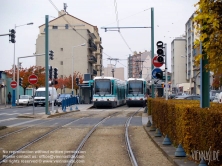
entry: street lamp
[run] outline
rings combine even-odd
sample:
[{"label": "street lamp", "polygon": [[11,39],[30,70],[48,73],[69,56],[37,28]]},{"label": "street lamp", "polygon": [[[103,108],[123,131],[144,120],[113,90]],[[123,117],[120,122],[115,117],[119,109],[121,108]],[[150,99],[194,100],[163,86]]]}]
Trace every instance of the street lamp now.
[{"label": "street lamp", "polygon": [[[14,52],[13,65],[13,81],[15,81],[15,42],[14,44]],[[15,89],[13,89],[13,96],[12,94],[13,99],[12,102],[13,100],[12,105],[13,106],[15,106]],[[21,25],[16,26],[16,23],[15,26],[15,30],[16,32],[16,28],[22,26],[28,25],[32,25],[34,23],[30,22],[32,23],[29,23]],[[19,100],[18,97],[17,100]],[[19,70],[18,68],[17,70]],[[18,84],[18,82],[16,83]],[[18,86],[20,85],[16,85]]]},{"label": "street lamp", "polygon": [[72,96],[73,94],[73,75],[74,61],[74,48],[76,47],[83,46],[87,45],[84,43],[83,44],[74,46],[72,48]]},{"label": "street lamp", "polygon": [[[14,44],[14,54],[13,67],[13,81],[15,81],[15,42]],[[32,25],[34,23],[30,22],[32,23],[29,23],[21,25],[16,26],[15,24],[15,31],[17,27],[28,25]]]}]

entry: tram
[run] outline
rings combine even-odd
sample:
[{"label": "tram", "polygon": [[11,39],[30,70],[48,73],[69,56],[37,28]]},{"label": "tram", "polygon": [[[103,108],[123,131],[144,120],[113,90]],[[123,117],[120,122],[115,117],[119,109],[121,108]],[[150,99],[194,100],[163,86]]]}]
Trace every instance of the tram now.
[{"label": "tram", "polygon": [[97,76],[96,78],[95,76],[93,83],[94,81],[93,99],[93,103],[94,107],[110,107],[114,108],[118,106],[126,104],[126,82],[118,79],[116,78],[111,77]]},{"label": "tram", "polygon": [[146,80],[142,78],[130,78],[127,80],[126,93],[126,102],[127,106],[140,106],[145,107],[147,100],[148,89],[147,86],[148,86]]}]

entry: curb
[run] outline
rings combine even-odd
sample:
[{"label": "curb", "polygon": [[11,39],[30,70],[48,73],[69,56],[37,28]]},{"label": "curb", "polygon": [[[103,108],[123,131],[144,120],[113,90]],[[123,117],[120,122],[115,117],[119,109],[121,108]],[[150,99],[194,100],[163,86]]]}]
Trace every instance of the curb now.
[{"label": "curb", "polygon": [[144,124],[143,127],[149,137],[155,145],[166,157],[173,165],[180,166],[198,166],[198,164],[188,159],[188,157],[175,157],[174,154],[176,150],[176,148],[172,145],[162,145],[162,143],[164,139],[164,137],[155,137],[155,131],[149,131],[150,129],[150,127],[146,127]]},{"label": "curb", "polygon": [[55,117],[66,114],[81,111],[79,110],[74,110],[74,111],[60,112],[55,113],[50,115],[44,115],[46,114],[42,115],[37,115],[39,114],[31,115],[25,115],[27,114],[22,115],[18,115],[17,118],[38,118],[43,119]]}]

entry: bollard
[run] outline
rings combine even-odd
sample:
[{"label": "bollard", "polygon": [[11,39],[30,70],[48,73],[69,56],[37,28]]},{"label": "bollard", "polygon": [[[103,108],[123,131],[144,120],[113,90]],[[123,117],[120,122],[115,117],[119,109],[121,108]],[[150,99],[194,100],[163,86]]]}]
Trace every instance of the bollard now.
[{"label": "bollard", "polygon": [[149,119],[146,126],[146,127],[150,127],[151,125],[151,123]]},{"label": "bollard", "polygon": [[167,135],[166,135],[162,143],[162,145],[171,145],[172,144],[170,140]]},{"label": "bollard", "polygon": [[71,105],[70,107],[70,111],[72,111],[73,110]]},{"label": "bollard", "polygon": [[75,110],[79,110],[77,104]]},{"label": "bollard", "polygon": [[154,136],[157,137],[161,137],[162,135],[162,134],[158,128],[157,128]]},{"label": "bollard", "polygon": [[175,155],[177,157],[186,157],[186,154],[181,144],[179,144],[176,150]]},{"label": "bollard", "polygon": [[199,165],[197,166],[207,166],[207,165],[204,159],[202,158]]},{"label": "bollard", "polygon": [[145,113],[147,113],[147,107],[145,107],[144,112]]},{"label": "bollard", "polygon": [[155,131],[156,129],[155,125],[153,124],[152,124],[149,131]]}]

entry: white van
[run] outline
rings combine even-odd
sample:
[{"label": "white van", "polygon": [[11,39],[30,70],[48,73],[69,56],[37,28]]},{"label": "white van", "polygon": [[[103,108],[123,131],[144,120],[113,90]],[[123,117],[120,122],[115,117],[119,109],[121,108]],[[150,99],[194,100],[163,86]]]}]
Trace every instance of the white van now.
[{"label": "white van", "polygon": [[[45,88],[46,89],[45,87],[41,87],[37,89],[35,93],[34,100],[34,104],[36,108],[37,105],[41,105],[44,106],[45,104],[46,92]],[[54,101],[54,105],[56,105],[57,93],[56,89],[54,88],[56,87],[49,87],[49,95],[48,100],[51,105],[52,101]]]}]

